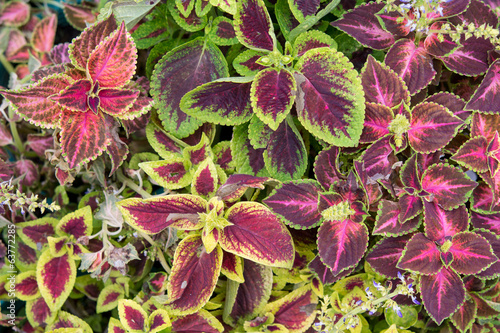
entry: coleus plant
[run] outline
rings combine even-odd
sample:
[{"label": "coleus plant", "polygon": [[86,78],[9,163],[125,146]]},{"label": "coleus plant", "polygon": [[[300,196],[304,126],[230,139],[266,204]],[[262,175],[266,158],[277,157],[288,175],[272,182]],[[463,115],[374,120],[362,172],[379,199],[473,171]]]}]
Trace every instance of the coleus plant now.
[{"label": "coleus plant", "polygon": [[21,117],[41,127],[60,129],[59,138],[62,152],[67,166],[59,165],[64,171],[75,168],[95,159],[105,150],[110,157],[113,171],[122,163],[128,152],[127,146],[120,140],[116,131],[120,123],[136,119],[148,111],[152,104],[152,100],[146,96],[143,88],[135,81],[131,81],[135,71],[137,52],[133,40],[127,32],[123,23],[118,28],[113,17],[89,27],[69,45],[71,63],[62,68],[62,72],[49,75],[20,91],[2,91],[3,96],[9,100]]},{"label": "coleus plant", "polygon": [[[172,314],[182,315],[194,313],[206,304],[215,288],[220,273],[225,274],[228,278],[243,282],[242,257],[267,266],[290,268],[293,264],[294,248],[291,236],[287,229],[271,211],[258,202],[237,202],[248,188],[263,188],[263,184],[271,179],[244,175],[233,175],[213,194],[213,190],[217,183],[217,171],[207,163],[203,163],[201,172],[197,173],[192,183],[192,194],[179,194],[147,199],[126,199],[117,204],[123,214],[125,221],[135,229],[147,234],[157,234],[168,228],[173,228],[188,231],[178,246],[174,255],[172,271],[169,277],[167,288],[169,296],[167,307]],[[267,228],[260,228],[261,223],[265,223]],[[207,196],[211,197],[209,201],[205,200]]]}]

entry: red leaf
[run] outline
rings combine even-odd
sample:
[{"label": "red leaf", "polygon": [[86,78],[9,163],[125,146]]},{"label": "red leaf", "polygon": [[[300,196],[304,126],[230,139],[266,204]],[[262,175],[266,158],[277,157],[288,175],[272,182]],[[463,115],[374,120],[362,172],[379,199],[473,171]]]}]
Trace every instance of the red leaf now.
[{"label": "red leaf", "polygon": [[51,15],[38,22],[34,29],[32,34],[31,41],[33,48],[39,52],[44,53],[50,52],[53,46],[56,32],[57,24],[57,16],[54,14]]}]

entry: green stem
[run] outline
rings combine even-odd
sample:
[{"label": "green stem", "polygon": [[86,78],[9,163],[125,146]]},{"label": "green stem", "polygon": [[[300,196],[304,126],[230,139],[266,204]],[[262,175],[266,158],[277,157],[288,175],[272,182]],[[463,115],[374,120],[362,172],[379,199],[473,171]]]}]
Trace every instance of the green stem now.
[{"label": "green stem", "polygon": [[153,246],[157,249],[156,250],[157,257],[165,271],[169,274],[171,273],[171,270],[167,263],[165,258],[161,249],[161,246],[156,242],[148,235],[140,231],[138,231],[138,235],[139,235],[145,239]]},{"label": "green stem", "polygon": [[11,63],[8,61],[3,53],[0,53],[0,61],[1,63],[8,72],[10,74],[15,72],[15,70]]},{"label": "green stem", "polygon": [[9,112],[8,110],[9,116],[9,125],[12,137],[13,137],[14,143],[20,154],[24,154],[25,152],[25,148],[22,140],[21,139],[17,129],[17,124],[16,122],[12,120],[14,116],[14,112],[12,108],[13,107],[9,107]]},{"label": "green stem", "polygon": [[149,198],[152,196],[151,195],[141,188],[130,179],[124,176],[120,168],[116,172],[117,178],[131,189],[142,196],[144,198]]},{"label": "green stem", "polygon": [[326,15],[330,13],[340,2],[340,0],[334,0],[327,5],[324,9],[318,12],[315,16],[309,17],[303,22],[298,26],[291,31],[289,35],[289,40],[292,44],[297,36],[306,31],[318,22],[322,18]]}]

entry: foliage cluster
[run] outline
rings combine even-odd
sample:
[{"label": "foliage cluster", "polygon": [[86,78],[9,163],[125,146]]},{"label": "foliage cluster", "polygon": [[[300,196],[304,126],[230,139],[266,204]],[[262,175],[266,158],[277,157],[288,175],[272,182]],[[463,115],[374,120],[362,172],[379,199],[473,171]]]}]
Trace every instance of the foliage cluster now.
[{"label": "foliage cluster", "polygon": [[[497,332],[500,328],[500,55],[499,19],[500,3],[493,0],[389,0],[385,1],[313,0],[168,0],[65,3],[12,0],[2,2],[0,13],[0,62],[10,75],[2,94],[0,133],[0,225],[4,235],[0,247],[0,296],[4,312],[0,324],[24,332],[316,332],[389,333],[421,331],[464,332]],[[15,318],[4,308],[15,303]]]}]

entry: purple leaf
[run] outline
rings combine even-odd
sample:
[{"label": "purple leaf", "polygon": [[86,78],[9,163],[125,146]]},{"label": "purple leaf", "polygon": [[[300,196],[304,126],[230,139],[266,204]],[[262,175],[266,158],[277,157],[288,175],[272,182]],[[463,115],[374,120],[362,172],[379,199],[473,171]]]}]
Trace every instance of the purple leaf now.
[{"label": "purple leaf", "polygon": [[388,107],[381,104],[370,103],[366,103],[365,118],[364,126],[362,134],[360,140],[361,143],[372,143],[380,139],[389,134],[390,134],[389,127],[394,118],[393,111]]},{"label": "purple leaf", "polygon": [[453,260],[451,267],[457,272],[461,274],[468,275],[476,274],[484,270],[494,263],[498,261],[498,259],[493,253],[491,246],[487,240],[481,236],[471,232],[461,232],[461,233],[454,235],[452,239],[452,244],[448,251],[453,254]]},{"label": "purple leaf", "polygon": [[323,190],[315,180],[299,180],[297,181],[287,182],[283,183],[277,187],[273,191],[270,196],[263,201],[274,213],[281,217],[286,224],[294,228],[307,229],[317,226],[321,221],[322,217],[318,210],[318,193]]},{"label": "purple leaf", "polygon": [[339,170],[340,165],[338,160],[339,158],[340,151],[339,147],[333,145],[328,148],[321,151],[316,158],[314,165],[314,173],[317,179],[321,185],[325,190],[329,190],[332,185],[336,182],[345,177]]},{"label": "purple leaf", "polygon": [[436,72],[433,67],[432,59],[422,46],[417,47],[413,41],[409,39],[401,39],[392,46],[388,52],[385,59],[385,63],[401,77],[408,87],[409,91],[411,95],[415,94],[430,84],[436,74]]},{"label": "purple leaf", "polygon": [[398,217],[400,210],[398,203],[386,200],[381,200],[379,204],[379,208],[377,214],[375,225],[372,232],[375,235],[391,236],[392,237],[407,234],[416,230],[420,224],[422,219],[417,216],[408,220],[403,223],[400,222]]},{"label": "purple leaf", "polygon": [[398,105],[403,101],[408,105],[410,101],[410,95],[408,89],[401,79],[397,74],[386,65],[380,63],[370,55],[363,68],[361,74],[362,83],[365,94],[366,103],[377,103],[392,108]]},{"label": "purple leaf", "polygon": [[275,46],[275,39],[273,26],[268,12],[263,1],[261,0],[242,0],[237,3],[236,12],[234,16],[235,31],[237,37],[241,44],[251,49],[273,51]]},{"label": "purple leaf", "polygon": [[435,242],[430,240],[421,233],[417,233],[408,242],[404,251],[398,262],[397,267],[399,268],[421,273],[421,274],[426,275],[434,274],[438,273],[443,265],[440,258],[441,253]]},{"label": "purple leaf", "polygon": [[483,113],[496,114],[500,113],[500,97],[494,92],[500,88],[500,77],[498,74],[500,71],[500,59],[494,62],[490,67],[487,72],[483,80],[480,85],[477,89],[474,94],[470,99],[465,108],[468,110],[475,110],[479,111]]},{"label": "purple leaf", "polygon": [[384,238],[376,244],[369,252],[366,257],[366,260],[375,271],[380,274],[387,277],[396,278],[398,277],[398,272],[400,273],[403,271],[397,267],[398,260],[401,258],[403,251],[412,235],[404,235],[404,236]]},{"label": "purple leaf", "polygon": [[465,300],[465,288],[461,278],[451,269],[443,267],[437,274],[428,276],[422,276],[420,282],[421,297],[425,308],[435,322],[439,325],[447,318],[455,312],[462,305]]},{"label": "purple leaf", "polygon": [[448,211],[444,210],[436,204],[425,202],[425,233],[426,237],[434,241],[439,241],[447,237],[451,237],[458,233],[468,230],[469,225],[468,221],[469,217],[466,209],[464,205],[460,205],[458,208]]},{"label": "purple leaf", "polygon": [[488,143],[484,137],[480,136],[478,137],[472,138],[463,144],[456,153],[451,158],[456,161],[460,164],[476,172],[484,172],[488,171],[487,155]]},{"label": "purple leaf", "polygon": [[374,49],[381,50],[389,47],[394,44],[395,39],[391,33],[384,30],[380,24],[375,14],[379,12],[383,7],[384,3],[371,3],[367,4],[364,4],[355,8],[351,11],[345,14],[342,18],[330,24],[335,27],[345,32],[362,44]]},{"label": "purple leaf", "polygon": [[368,231],[366,226],[362,223],[358,223],[354,222],[349,219],[342,221],[325,221],[320,227],[318,231],[318,247],[319,255],[323,263],[330,268],[333,275],[336,275],[347,269],[356,265],[362,258],[367,248],[368,242]]},{"label": "purple leaf", "polygon": [[488,61],[487,57],[488,51],[493,50],[493,45],[488,41],[484,39],[473,37],[471,37],[466,40],[461,40],[461,46],[450,55],[445,57],[439,57],[443,62],[447,68],[459,74],[470,76],[475,76],[483,74],[488,68]]}]

